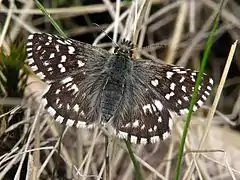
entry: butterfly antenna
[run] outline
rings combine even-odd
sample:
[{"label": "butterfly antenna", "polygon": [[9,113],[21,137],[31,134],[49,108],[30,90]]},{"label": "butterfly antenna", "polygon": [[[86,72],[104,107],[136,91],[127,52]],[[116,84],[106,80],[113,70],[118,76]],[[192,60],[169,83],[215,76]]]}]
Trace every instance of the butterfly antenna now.
[{"label": "butterfly antenna", "polygon": [[149,45],[145,47],[141,48],[145,50],[147,49],[154,48],[156,48],[157,47],[161,49],[164,49],[168,46],[165,44],[157,43],[155,44]]},{"label": "butterfly antenna", "polygon": [[114,41],[104,30],[101,26],[95,23],[91,23],[94,25],[100,28],[103,33],[105,33],[105,34],[113,43],[117,48],[118,46],[119,45],[115,42]]}]

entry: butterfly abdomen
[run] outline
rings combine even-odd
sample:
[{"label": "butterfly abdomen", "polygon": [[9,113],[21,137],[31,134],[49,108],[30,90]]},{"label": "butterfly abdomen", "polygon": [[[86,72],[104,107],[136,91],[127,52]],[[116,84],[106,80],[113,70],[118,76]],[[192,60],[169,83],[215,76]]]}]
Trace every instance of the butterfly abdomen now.
[{"label": "butterfly abdomen", "polygon": [[125,90],[125,84],[127,76],[129,76],[131,72],[131,64],[132,63],[127,60],[122,60],[121,57],[113,57],[109,62],[108,67],[106,71],[107,75],[107,80],[103,90],[101,102],[102,114],[102,121],[107,121],[112,117],[119,106]]},{"label": "butterfly abdomen", "polygon": [[124,83],[121,81],[115,81],[117,80],[110,77],[103,91],[101,102],[102,114],[102,121],[107,121],[112,117],[119,106],[122,96],[123,88],[124,88],[122,84]]}]

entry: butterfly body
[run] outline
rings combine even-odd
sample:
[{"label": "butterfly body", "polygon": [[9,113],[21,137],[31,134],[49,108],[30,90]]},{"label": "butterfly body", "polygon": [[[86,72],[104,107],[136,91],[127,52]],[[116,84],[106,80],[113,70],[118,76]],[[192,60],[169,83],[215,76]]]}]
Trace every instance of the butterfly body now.
[{"label": "butterfly body", "polygon": [[104,73],[106,74],[106,78],[101,96],[101,107],[100,105],[102,117],[101,119],[104,121],[108,121],[112,116],[113,118],[114,114],[117,110],[121,104],[121,100],[122,102],[124,94],[125,96],[126,84],[131,77],[132,70],[133,64],[131,60],[131,59],[121,55],[120,51],[116,51],[111,57],[108,62],[107,67]]},{"label": "butterfly body", "polygon": [[[110,121],[115,134],[121,138],[125,138],[135,143],[151,143],[166,139],[170,134],[173,122],[173,115],[181,116],[187,113],[198,72],[180,67],[155,63],[150,60],[134,60],[132,57],[132,46],[129,41],[124,41],[111,53],[103,49],[81,42],[70,39],[63,39],[62,37],[43,33],[30,34],[28,39],[27,48],[28,64],[37,75],[43,80],[47,82],[49,86],[43,96],[43,104],[50,115],[54,117],[56,121],[70,126],[81,127],[91,127],[96,124],[109,124]],[[194,112],[206,101],[207,97],[210,93],[213,83],[211,78],[204,74],[199,90],[197,101],[194,107]]]}]

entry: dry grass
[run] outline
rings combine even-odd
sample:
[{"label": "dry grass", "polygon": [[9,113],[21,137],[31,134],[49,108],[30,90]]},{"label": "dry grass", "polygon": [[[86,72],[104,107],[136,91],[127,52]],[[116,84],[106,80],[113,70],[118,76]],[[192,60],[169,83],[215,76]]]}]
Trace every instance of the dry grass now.
[{"label": "dry grass", "polygon": [[[66,128],[54,122],[43,110],[39,105],[40,99],[46,85],[34,76],[30,75],[27,80],[28,85],[25,89],[23,99],[1,99],[1,104],[15,104],[23,100],[22,107],[24,106],[24,116],[21,121],[6,128],[5,133],[14,132],[17,128],[22,128],[22,135],[8,152],[0,152],[0,179],[4,179],[15,164],[19,163],[12,176],[20,180],[20,172],[27,171],[26,179],[68,179],[124,179],[129,180],[135,178],[135,171],[125,145],[123,142],[109,135],[109,141],[107,148],[110,157],[108,165],[106,161],[106,143],[103,131],[96,128],[90,130],[84,129]],[[166,1],[162,0],[142,1],[136,1],[140,4],[128,3],[122,3],[118,0],[114,3],[105,0],[100,4],[84,6],[79,5],[61,8],[46,8],[55,20],[64,22],[71,18],[106,12],[112,19],[112,23],[102,25],[104,32],[99,28],[91,26],[75,26],[70,29],[62,29],[68,36],[85,34],[90,32],[98,34],[92,44],[109,48],[109,44],[100,43],[107,33],[114,32],[112,37],[115,42],[122,38],[132,39],[138,48],[135,57],[143,57],[189,67],[193,69],[198,69],[201,60],[200,55],[213,24],[218,5],[215,1],[208,0],[190,1]],[[239,118],[240,105],[239,77],[227,78],[228,68],[223,72],[224,63],[219,63],[215,56],[210,56],[207,72],[215,79],[215,88],[206,106],[193,115],[186,143],[181,174],[181,179],[185,180],[206,179],[220,180],[240,178],[240,148],[239,133],[228,127],[238,124],[233,119]],[[184,116],[176,121],[171,137],[163,142],[150,145],[132,145],[137,160],[141,166],[141,170],[144,180],[160,179],[165,180],[174,179],[178,148],[183,128]],[[43,30],[38,26],[48,23],[46,17],[42,15],[41,11],[35,8],[33,1],[25,4],[20,1],[9,0],[10,5],[7,7],[1,3],[0,11],[6,15],[0,37],[0,44],[6,53],[11,52],[7,36],[14,40],[21,34],[25,34]],[[236,40],[239,36],[240,21],[238,11],[239,6],[233,1],[227,1],[222,11],[222,22],[216,34],[217,38],[227,31],[231,34],[231,39]],[[146,41],[150,44],[168,44],[166,53],[158,46],[142,47]],[[7,114],[0,115],[1,119],[6,118],[9,122],[13,116],[15,109]],[[57,170],[59,177],[50,176]],[[17,2],[22,4],[21,8],[16,9]],[[227,62],[227,67],[230,67],[231,57]],[[34,15],[40,15],[36,18],[30,19]],[[59,155],[59,144],[62,144]],[[109,168],[110,174],[105,170]],[[151,8],[156,10],[150,12]],[[226,95],[226,91],[231,92]],[[27,164],[27,168],[22,164]]]}]

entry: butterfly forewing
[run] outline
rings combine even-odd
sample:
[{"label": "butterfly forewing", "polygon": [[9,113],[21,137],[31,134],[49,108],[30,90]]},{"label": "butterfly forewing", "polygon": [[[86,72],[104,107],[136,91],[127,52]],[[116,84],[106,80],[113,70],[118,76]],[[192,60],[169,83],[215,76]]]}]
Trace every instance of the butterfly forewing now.
[{"label": "butterfly forewing", "polygon": [[[195,85],[197,78],[198,72],[188,69],[182,67],[167,65],[158,65],[151,63],[146,62],[147,70],[146,74],[148,78],[147,80],[149,85],[161,96],[161,100],[165,107],[179,115],[183,115],[187,113],[194,90]],[[203,74],[202,80],[200,85],[198,88],[197,102],[196,103],[193,110],[195,111],[207,100],[207,96],[209,96],[213,84],[213,80],[207,75]]]},{"label": "butterfly forewing", "polygon": [[[86,63],[89,62],[99,61],[104,61],[106,56],[108,56],[108,52],[102,49],[94,47],[88,44],[77,41],[70,39],[65,39],[61,37],[56,35],[52,35],[45,33],[36,33],[29,35],[26,49],[28,58],[28,63],[31,68],[41,79],[50,81],[50,82],[58,80],[76,73],[81,74],[79,73],[86,74]],[[93,56],[94,53],[97,56]]]}]

